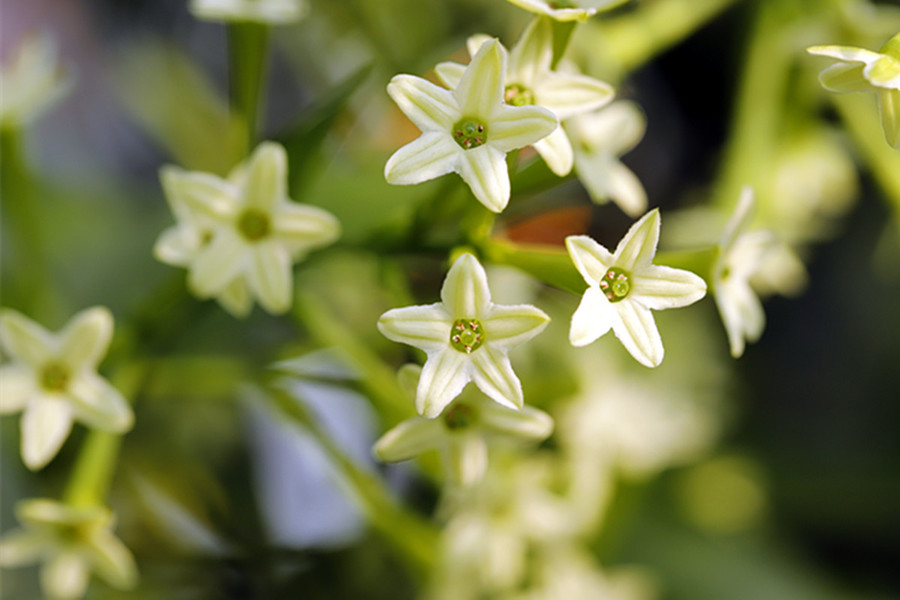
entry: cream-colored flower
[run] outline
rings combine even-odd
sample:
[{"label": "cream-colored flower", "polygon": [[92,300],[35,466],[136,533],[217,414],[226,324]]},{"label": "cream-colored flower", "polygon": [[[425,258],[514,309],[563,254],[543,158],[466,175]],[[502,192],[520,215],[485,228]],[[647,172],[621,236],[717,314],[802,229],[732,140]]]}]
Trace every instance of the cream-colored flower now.
[{"label": "cream-colored flower", "polygon": [[47,597],[53,600],[72,600],[83,597],[87,589],[91,572],[95,573],[113,587],[125,590],[133,588],[137,584],[138,575],[133,556],[126,546],[111,532],[116,522],[112,513],[103,506],[73,506],[46,499],[30,499],[18,503],[16,507],[17,517],[24,527],[8,532],[0,538],[0,567],[16,567],[36,562],[43,562],[40,574],[41,586]]},{"label": "cream-colored flower", "polygon": [[652,264],[659,238],[660,220],[658,209],[654,209],[633,225],[620,242],[614,254],[587,236],[568,236],[566,243],[571,258],[589,286],[572,318],[569,341],[576,346],[583,346],[592,342],[612,329],[617,337],[636,360],[648,367],[658,366],[663,359],[664,348],[651,311],[686,306],[702,298],[706,292],[706,284],[700,277],[688,271]]},{"label": "cream-colored flower", "polygon": [[90,427],[121,433],[131,428],[134,419],[131,407],[118,390],[97,374],[97,367],[106,353],[113,332],[113,317],[105,307],[95,307],[76,314],[59,334],[53,334],[16,311],[5,309],[0,312],[0,343],[12,362],[0,366],[2,393],[0,397],[0,415],[23,411],[21,422],[21,453],[25,465],[32,470],[40,469],[54,457],[68,436],[75,419]]},{"label": "cream-colored flower", "polygon": [[563,22],[574,21],[582,21],[586,20],[598,12],[608,10],[622,4],[628,0],[507,0],[512,4],[534,13],[546,15],[555,20]]},{"label": "cream-colored flower", "polygon": [[441,291],[442,301],[434,304],[393,309],[383,314],[378,321],[378,329],[389,339],[416,347],[426,352],[427,358],[417,387],[416,406],[418,412],[428,418],[438,417],[469,381],[473,381],[481,391],[498,403],[517,410],[523,406],[523,394],[520,381],[513,370],[508,355],[510,349],[527,341],[543,330],[550,319],[545,313],[531,305],[497,305],[492,302],[484,269],[474,256],[467,253],[459,257],[448,272]]},{"label": "cream-colored flower", "polygon": [[0,69],[0,127],[21,126],[32,121],[61,99],[71,89],[72,77],[58,64],[59,54],[55,41],[48,35],[29,35],[23,40],[10,61]]},{"label": "cream-colored flower", "polygon": [[247,161],[232,171],[226,180],[203,172],[189,172],[176,167],[164,167],[161,172],[163,187],[177,221],[176,225],[163,232],[154,249],[155,256],[163,262],[189,268],[188,284],[193,293],[201,298],[216,298],[224,307],[237,316],[244,316],[250,311],[254,296],[269,313],[278,314],[286,312],[291,306],[293,285],[292,264],[300,260],[311,250],[332,243],[339,235],[340,225],[334,216],[321,208],[292,202],[287,196],[287,156],[282,146],[266,141],[258,147]]},{"label": "cream-colored flower", "polygon": [[496,39],[483,44],[467,67],[458,84],[452,91],[439,87],[421,78],[409,75],[396,75],[388,86],[388,93],[406,115],[424,133],[418,138],[392,154],[385,167],[385,178],[390,184],[405,185],[417,184],[453,172],[458,173],[470,188],[474,196],[491,211],[499,213],[506,207],[510,196],[510,183],[506,157],[507,152],[533,144],[558,128],[558,120],[549,110],[535,106],[510,106],[504,102],[505,76],[507,69],[507,52]]},{"label": "cream-colored flower", "polygon": [[[604,82],[576,73],[550,71],[553,52],[553,35],[550,20],[540,17],[533,20],[511,51],[509,56],[504,97],[507,104],[514,106],[536,105],[547,109],[554,113],[560,121],[600,108],[610,102],[615,94],[613,88]],[[534,143],[534,147],[554,173],[562,177],[571,171],[573,164],[572,144],[561,127]],[[446,61],[436,66],[436,73],[449,88],[456,88],[465,72],[465,65]],[[482,45],[492,38],[485,35],[477,35],[469,38],[467,45],[470,55],[474,56]]]},{"label": "cream-colored flower", "polygon": [[830,45],[826,46],[816,46],[806,49],[809,53],[833,58],[841,61],[822,71],[819,76],[820,83],[830,91],[841,93],[848,92],[869,91],[877,94],[882,123],[886,139],[892,147],[900,149],[900,33],[898,33],[877,52],[855,47]]},{"label": "cream-colored flower", "polygon": [[305,15],[308,9],[306,0],[191,0],[189,10],[197,19],[220,22],[254,22],[272,25],[284,24],[298,21]]}]

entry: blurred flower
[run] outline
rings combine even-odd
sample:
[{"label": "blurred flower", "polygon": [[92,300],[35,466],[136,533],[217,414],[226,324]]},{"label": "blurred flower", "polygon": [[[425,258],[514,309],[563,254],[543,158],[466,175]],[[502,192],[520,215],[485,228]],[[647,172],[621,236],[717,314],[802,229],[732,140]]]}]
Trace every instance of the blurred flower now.
[{"label": "blurred flower", "polygon": [[414,346],[426,352],[427,357],[417,389],[416,406],[418,412],[428,418],[437,417],[462,390],[468,381],[472,381],[488,396],[500,404],[516,409],[523,406],[523,395],[520,381],[512,369],[508,355],[510,349],[527,341],[542,331],[550,319],[545,313],[531,305],[495,305],[492,301],[484,268],[473,255],[467,253],[459,257],[448,272],[441,291],[442,302],[389,310],[380,317],[377,328],[389,339]]},{"label": "blurred flower", "polygon": [[509,106],[504,101],[504,76],[506,72],[507,52],[496,39],[483,44],[463,73],[458,85],[450,92],[421,78],[409,75],[396,75],[388,86],[388,93],[411,121],[423,132],[421,136],[394,153],[385,165],[385,178],[390,184],[405,185],[416,184],[456,171],[467,184],[476,198],[490,210],[499,213],[507,206],[510,194],[510,182],[505,156],[508,151],[533,144],[559,127],[556,117],[546,109],[535,106]]},{"label": "blurred flower", "polygon": [[[510,53],[504,93],[505,103],[514,106],[537,105],[548,109],[554,113],[560,121],[600,108],[610,102],[615,94],[613,88],[604,82],[576,73],[555,72],[550,70],[553,53],[553,36],[550,20],[540,17],[533,20]],[[534,147],[554,173],[562,177],[571,171],[573,164],[573,154],[571,145],[565,131],[561,127],[534,143]],[[435,70],[442,81],[450,88],[456,88],[465,72],[465,66],[451,62],[438,64]],[[480,47],[491,39],[488,35],[471,36],[467,44],[470,55],[475,55]]]},{"label": "blurred flower", "polygon": [[807,51],[812,54],[827,56],[841,61],[823,70],[819,76],[820,83],[829,91],[842,93],[846,92],[867,91],[875,92],[878,96],[882,124],[887,141],[892,147],[900,149],[900,32],[892,38],[877,52],[855,47],[830,45],[809,47]]},{"label": "blurred flower", "polygon": [[[438,419],[415,417],[404,421],[383,435],[374,445],[374,452],[382,461],[393,462],[411,459],[428,450],[440,450],[445,463],[449,479],[456,485],[468,486],[481,480],[487,468],[487,440],[496,437],[518,440],[540,441],[552,434],[553,419],[542,411],[526,406],[517,411],[491,401],[481,394],[466,390],[450,404]],[[410,380],[411,387],[415,386],[422,368],[407,364],[401,371],[401,377]]]},{"label": "blurred flower", "polygon": [[339,236],[340,226],[335,217],[323,209],[292,202],[287,196],[287,156],[283,147],[270,141],[260,144],[249,159],[234,169],[225,180],[207,173],[186,171],[176,167],[163,167],[160,175],[168,201],[178,223],[162,233],[154,249],[155,256],[163,262],[189,268],[188,284],[193,293],[201,298],[214,297],[235,316],[243,316],[250,312],[254,296],[269,313],[278,314],[286,312],[292,304],[292,263],[300,260],[312,249],[331,243]]},{"label": "blurred flower", "polygon": [[635,174],[617,158],[632,149],[644,136],[646,121],[642,111],[635,103],[628,101],[618,101],[599,111],[577,116],[566,124],[567,129],[574,146],[574,168],[594,203],[602,204],[611,199],[629,216],[635,217],[643,213],[647,206],[646,192]]},{"label": "blurred flower", "polygon": [[513,4],[528,11],[549,16],[553,19],[561,22],[574,21],[585,21],[599,11],[608,10],[626,2],[628,0],[507,0]]},{"label": "blurred flower", "polygon": [[197,19],[221,22],[253,22],[276,25],[294,22],[299,20],[306,14],[308,6],[305,0],[192,0],[188,8]]},{"label": "blurred flower", "polygon": [[112,586],[123,590],[136,586],[138,575],[132,554],[112,532],[115,522],[114,516],[107,508],[99,506],[71,506],[47,499],[31,499],[19,502],[16,507],[17,517],[24,527],[6,533],[0,540],[0,567],[15,567],[38,561],[43,563],[41,570],[41,588],[50,599],[79,599],[85,594],[92,571]]},{"label": "blurred flower", "polygon": [[741,356],[745,348],[745,341],[755,342],[759,339],[765,326],[765,316],[761,302],[753,290],[752,282],[768,291],[776,291],[787,294],[796,293],[806,285],[806,272],[802,263],[791,250],[777,239],[773,232],[766,230],[745,232],[750,222],[754,205],[753,190],[748,187],[743,190],[734,214],[726,226],[721,239],[719,256],[713,268],[713,294],[728,335],[731,353],[736,358]]},{"label": "blurred flower", "polygon": [[0,128],[26,125],[48,109],[65,95],[71,87],[72,77],[58,65],[58,47],[50,35],[29,35],[21,42],[12,59],[0,69]]},{"label": "blurred flower", "polygon": [[688,271],[652,264],[659,236],[660,220],[658,209],[654,209],[633,225],[620,242],[614,254],[587,236],[568,236],[566,243],[571,258],[589,286],[572,318],[569,340],[574,346],[583,346],[592,342],[612,329],[617,337],[636,360],[648,367],[658,366],[663,359],[664,351],[660,336],[650,311],[686,306],[705,296],[706,284],[700,277]]},{"label": "blurred flower", "polygon": [[76,314],[59,334],[54,335],[16,311],[5,309],[0,312],[0,344],[13,361],[0,367],[4,390],[0,398],[0,414],[8,414],[22,410],[21,429],[21,452],[25,465],[32,470],[40,469],[56,455],[70,432],[73,420],[78,420],[90,427],[121,433],[132,427],[133,413],[128,403],[118,390],[97,374],[96,370],[109,345],[113,328],[113,317],[105,307],[95,307]]}]

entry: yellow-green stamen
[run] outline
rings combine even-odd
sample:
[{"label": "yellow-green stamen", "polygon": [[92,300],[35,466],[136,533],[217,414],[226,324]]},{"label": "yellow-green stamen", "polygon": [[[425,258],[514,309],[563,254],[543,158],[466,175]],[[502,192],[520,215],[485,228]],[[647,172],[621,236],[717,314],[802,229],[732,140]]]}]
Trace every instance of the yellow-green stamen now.
[{"label": "yellow-green stamen", "polygon": [[484,123],[474,118],[465,117],[454,125],[452,132],[453,138],[459,146],[466,150],[478,147],[484,144],[487,140],[487,128]]},{"label": "yellow-green stamen", "polygon": [[70,377],[69,369],[57,362],[50,362],[43,366],[40,373],[40,384],[43,389],[49,392],[64,392],[67,388]]},{"label": "yellow-green stamen", "polygon": [[453,323],[450,333],[450,343],[452,347],[458,351],[468,354],[477,349],[484,343],[485,339],[484,331],[480,322],[475,319],[458,319]]},{"label": "yellow-green stamen", "polygon": [[615,267],[611,267],[605,274],[599,283],[600,288],[610,302],[617,302],[623,300],[630,293],[631,287],[630,276],[622,269]]},{"label": "yellow-green stamen", "polygon": [[253,242],[257,241],[269,235],[271,226],[269,216],[262,211],[250,209],[242,213],[237,222],[237,227],[242,236],[247,240]]}]

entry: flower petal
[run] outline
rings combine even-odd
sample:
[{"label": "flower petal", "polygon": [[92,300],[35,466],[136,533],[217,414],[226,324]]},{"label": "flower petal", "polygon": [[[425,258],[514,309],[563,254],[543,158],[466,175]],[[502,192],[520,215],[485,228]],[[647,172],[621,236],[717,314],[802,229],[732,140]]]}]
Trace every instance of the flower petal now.
[{"label": "flower petal", "polygon": [[85,561],[76,550],[68,550],[59,553],[43,564],[40,574],[41,587],[46,596],[55,600],[74,600],[83,597],[88,585],[89,577],[89,570]]},{"label": "flower petal", "polygon": [[410,75],[396,75],[392,79],[387,88],[388,93],[405,115],[423,132],[438,131],[449,133],[454,124],[463,116],[457,102],[451,92],[436,85],[422,78]]},{"label": "flower petal", "polygon": [[537,441],[545,439],[552,433],[554,426],[554,421],[547,413],[525,405],[519,410],[513,410],[494,403],[485,403],[479,408],[481,422],[484,428],[492,433],[518,438]]},{"label": "flower petal", "polygon": [[570,342],[573,346],[580,347],[589,344],[607,333],[611,327],[614,319],[614,312],[612,306],[598,287],[592,286],[586,290],[578,307],[572,317],[569,335]]},{"label": "flower petal", "polygon": [[25,529],[17,529],[4,534],[0,540],[0,567],[8,568],[26,565],[39,559],[50,541],[47,536],[33,530]]},{"label": "flower petal", "polygon": [[[474,57],[483,45],[495,39],[491,36],[486,34],[479,33],[468,37],[466,41],[466,47],[470,57]],[[455,85],[450,87],[456,87]]]},{"label": "flower petal", "polygon": [[619,243],[614,256],[614,265],[632,273],[646,265],[650,264],[655,253],[659,238],[660,226],[660,218],[658,209],[653,209],[631,227]]},{"label": "flower petal", "polygon": [[493,347],[489,342],[471,354],[472,364],[472,380],[482,392],[500,404],[515,409],[521,408],[524,401],[521,383],[512,368],[509,358],[504,350]]},{"label": "flower petal", "polygon": [[882,90],[879,95],[879,108],[883,127],[886,139],[889,145],[896,149],[900,149],[900,90]]},{"label": "flower petal", "polygon": [[287,197],[286,189],[287,179],[287,155],[285,149],[279,144],[272,142],[263,142],[256,149],[250,158],[243,190],[243,207],[247,208],[251,207],[265,212],[270,213],[278,201]]},{"label": "flower petal", "polygon": [[217,221],[228,220],[234,215],[237,209],[238,188],[221,178],[205,172],[191,172],[174,166],[165,166],[160,171],[160,177],[164,192],[171,209],[179,221],[195,221],[195,215],[200,214]]},{"label": "flower petal", "polygon": [[876,61],[866,66],[863,72],[865,78],[875,86],[879,88],[900,90],[900,60],[887,55],[883,55]]},{"label": "flower petal", "polygon": [[244,318],[249,315],[252,309],[253,302],[247,282],[242,277],[231,281],[216,298],[217,302],[227,311],[233,316],[237,318]]},{"label": "flower petal", "polygon": [[508,349],[526,342],[541,332],[546,326],[550,319],[542,310],[530,305],[494,305],[482,322],[484,327],[486,342],[499,349]]},{"label": "flower petal", "polygon": [[415,306],[393,309],[386,312],[380,317],[377,323],[378,330],[390,340],[419,348],[427,352],[434,352],[449,347],[450,330],[453,321],[441,302],[429,305]]},{"label": "flower petal", "polygon": [[556,114],[560,121],[577,115],[587,113],[598,109],[610,103],[614,97],[615,91],[612,86],[602,81],[581,74],[560,72],[550,72],[545,75],[538,86],[533,90],[537,104],[546,107]]},{"label": "flower petal", "polygon": [[866,66],[856,63],[839,62],[824,69],[819,75],[818,80],[824,88],[829,91],[841,93],[867,91],[872,89],[871,84],[867,81],[863,75],[863,70]]},{"label": "flower petal", "polygon": [[56,455],[66,439],[71,429],[72,421],[71,408],[68,402],[58,397],[48,395],[44,395],[28,404],[24,412],[20,423],[21,433],[21,450],[23,461],[30,470],[37,470],[43,467]]},{"label": "flower petal", "polygon": [[283,246],[273,241],[266,241],[255,244],[252,248],[247,273],[247,284],[265,310],[272,314],[282,314],[288,311],[292,303],[293,283],[290,254]]},{"label": "flower petal", "polygon": [[191,266],[188,277],[188,285],[194,294],[202,298],[212,297],[220,293],[243,269],[247,259],[247,246],[235,231],[228,229],[219,229],[210,243],[197,257]]},{"label": "flower petal", "polygon": [[612,254],[608,250],[588,236],[580,235],[576,236],[568,236],[565,241],[568,252],[574,264],[589,285],[597,285],[602,279],[609,268],[613,265],[614,259]]},{"label": "flower petal", "polygon": [[128,402],[119,391],[103,378],[92,372],[86,372],[81,374],[71,382],[69,389],[74,411],[73,417],[91,427],[121,433],[127,431],[132,427],[134,419],[132,410]]},{"label": "flower petal", "polygon": [[746,230],[752,220],[755,207],[755,200],[753,188],[749,186],[745,186],[742,190],[737,205],[733,214],[725,226],[720,243],[722,250],[722,256],[726,255],[733,246],[741,233]]},{"label": "flower petal", "polygon": [[134,558],[129,549],[112,532],[105,530],[99,530],[92,535],[88,542],[91,551],[89,555],[91,565],[96,573],[110,585],[119,589],[129,589],[135,586],[138,580],[138,573]]},{"label": "flower petal", "polygon": [[440,447],[445,440],[446,430],[442,421],[438,419],[428,419],[420,417],[415,417],[402,422],[387,432],[375,443],[373,451],[378,458],[385,462],[397,462],[411,459],[427,451]]},{"label": "flower petal", "polygon": [[446,86],[451,89],[455,88],[461,80],[465,72],[466,65],[454,62],[447,61],[440,63],[434,67],[435,72],[440,81]]},{"label": "flower petal", "polygon": [[511,51],[509,57],[509,80],[507,84],[521,84],[533,92],[537,83],[550,74],[549,70],[551,65],[553,50],[552,29],[548,18],[537,17],[531,21]]},{"label": "flower petal", "polygon": [[741,357],[745,349],[745,340],[752,342],[757,341],[763,332],[765,325],[765,314],[761,303],[748,284],[737,279],[724,282],[715,288],[715,301],[727,333],[731,355],[735,358]]},{"label": "flower petal", "polygon": [[153,248],[153,256],[162,263],[178,266],[187,266],[196,256],[202,245],[200,230],[194,227],[180,224],[168,228],[161,233]]},{"label": "flower petal", "polygon": [[656,367],[662,362],[664,351],[661,338],[650,310],[629,298],[615,304],[614,308],[617,317],[613,321],[613,329],[616,336],[635,359],[642,364],[649,367]]},{"label": "flower petal", "polygon": [[547,0],[508,0],[513,4],[531,12],[548,15],[555,20],[560,22],[579,21],[585,21],[597,12],[597,8],[563,8],[557,9],[552,7]]},{"label": "flower petal", "polygon": [[82,311],[74,316],[60,333],[60,343],[59,358],[65,362],[72,370],[89,369],[95,369],[107,352],[112,337],[114,320],[110,311],[106,307],[99,306]]},{"label": "flower petal", "polygon": [[275,235],[282,241],[288,241],[291,246],[306,249],[330,243],[337,239],[340,234],[340,224],[336,217],[329,212],[314,206],[289,202],[284,202],[276,210],[273,215],[273,227]]},{"label": "flower petal", "polygon": [[[484,319],[488,317],[491,306],[491,296],[485,270],[476,258],[471,253],[463,253],[453,264],[446,276],[441,291],[441,299],[446,310],[452,320],[470,318]],[[448,327],[446,335],[450,336]]]},{"label": "flower petal", "polygon": [[561,177],[567,175],[572,169],[574,160],[573,151],[571,144],[564,130],[560,126],[550,134],[534,143],[535,149],[554,173]]},{"label": "flower petal", "polygon": [[629,216],[636,217],[645,211],[647,207],[647,196],[642,184],[636,175],[622,163],[617,160],[612,160],[608,167],[608,192],[613,201]]},{"label": "flower petal", "polygon": [[463,149],[452,140],[449,133],[432,131],[424,133],[418,138],[397,150],[389,159],[385,166],[384,176],[387,182],[396,185],[407,185],[416,184],[436,178],[450,172],[457,170]]},{"label": "flower petal", "polygon": [[508,203],[510,195],[510,184],[507,166],[504,153],[488,144],[480,147],[465,151],[460,155],[459,174],[469,187],[475,197],[486,207],[493,212],[498,213],[502,211]]},{"label": "flower petal", "polygon": [[530,145],[552,133],[558,126],[558,119],[553,113],[546,109],[538,106],[503,106],[496,113],[488,125],[488,145],[492,146],[503,153]]},{"label": "flower petal", "polygon": [[706,293],[707,285],[703,279],[690,271],[657,265],[650,265],[632,274],[632,286],[630,297],[651,309],[658,310],[686,306],[700,300]]},{"label": "flower petal", "polygon": [[57,342],[53,335],[36,323],[18,312],[10,309],[1,309],[0,314],[0,342],[11,357],[16,358],[35,368],[40,368],[44,362],[55,358]]},{"label": "flower petal", "polygon": [[31,395],[38,393],[36,386],[35,377],[32,369],[20,363],[0,365],[0,415],[18,412],[25,407]]},{"label": "flower petal", "polygon": [[878,60],[882,55],[876,52],[861,48],[845,46],[829,45],[823,46],[815,46],[807,48],[807,52],[815,55],[826,56],[844,61],[855,62],[866,64],[870,64]]},{"label": "flower petal", "polygon": [[457,351],[447,346],[445,349],[430,353],[422,371],[417,389],[416,400],[416,408],[418,412],[427,418],[431,419],[440,415],[448,404],[459,395],[470,379],[469,370],[469,355]]},{"label": "flower petal", "polygon": [[495,38],[490,41],[484,43],[472,59],[459,83],[452,92],[459,110],[458,116],[485,119],[489,119],[502,104],[504,82],[507,58],[506,51]]},{"label": "flower petal", "polygon": [[469,434],[453,440],[445,449],[445,457],[448,474],[448,479],[451,485],[466,487],[472,486],[482,480],[487,470],[488,458],[487,446],[482,436],[475,434]]}]

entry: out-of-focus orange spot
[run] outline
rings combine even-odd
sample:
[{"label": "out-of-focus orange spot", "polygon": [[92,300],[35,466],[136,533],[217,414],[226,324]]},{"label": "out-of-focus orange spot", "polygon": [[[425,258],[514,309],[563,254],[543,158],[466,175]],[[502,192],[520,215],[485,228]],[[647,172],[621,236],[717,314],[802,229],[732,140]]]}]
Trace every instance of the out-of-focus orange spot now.
[{"label": "out-of-focus orange spot", "polygon": [[505,228],[504,235],[511,240],[522,243],[536,244],[563,245],[566,236],[586,233],[590,224],[591,208],[587,206],[569,206],[543,213],[539,215],[516,223],[510,224]]}]

